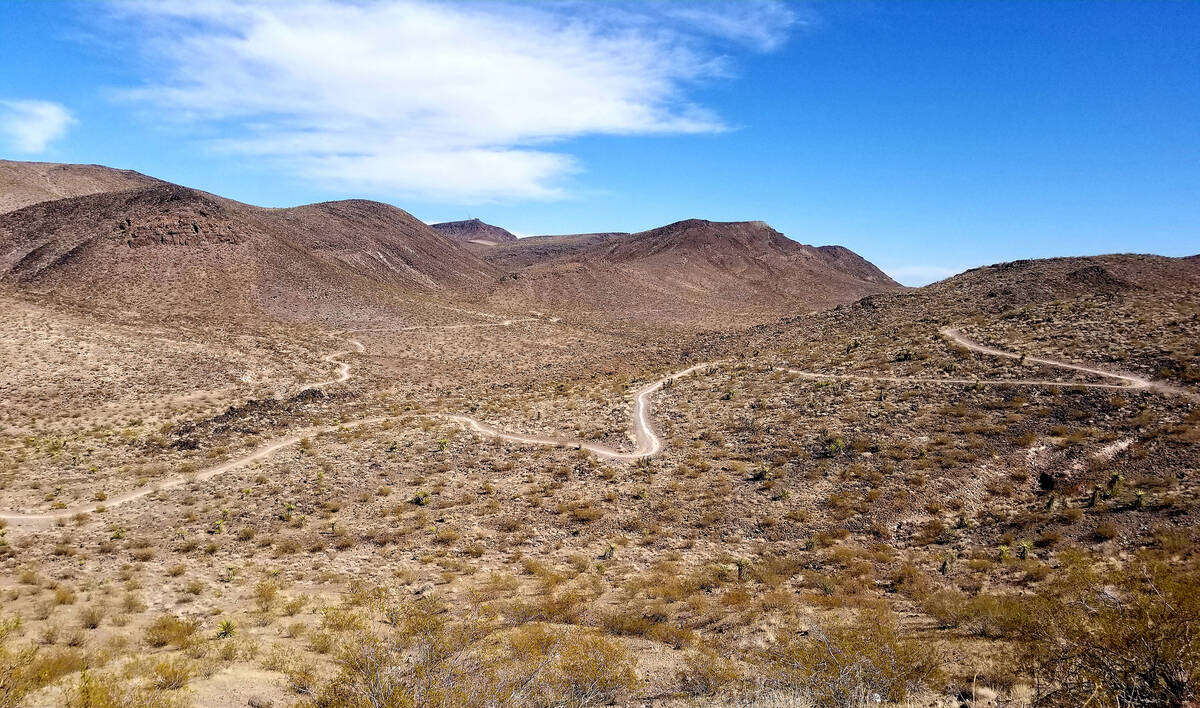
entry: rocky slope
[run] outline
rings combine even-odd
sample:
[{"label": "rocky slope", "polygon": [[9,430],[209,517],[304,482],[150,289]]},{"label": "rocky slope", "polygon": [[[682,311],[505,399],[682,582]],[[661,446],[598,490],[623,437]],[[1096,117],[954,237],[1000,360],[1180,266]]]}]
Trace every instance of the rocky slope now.
[{"label": "rocky slope", "polygon": [[471,219],[462,221],[447,222],[432,224],[430,227],[459,242],[470,242],[482,245],[493,245],[501,243],[518,241],[517,237],[510,232],[500,227],[488,224],[478,219]]},{"label": "rocky slope", "polygon": [[668,312],[678,321],[718,320],[732,313],[758,320],[850,302],[869,294],[896,291],[901,287],[868,262],[843,247],[813,247],[794,242],[762,222],[713,222],[694,219],[635,234],[594,234],[527,239],[485,255],[491,262],[511,270],[493,296],[501,300],[529,300],[547,309]]},{"label": "rocky slope", "polygon": [[0,216],[0,281],[26,290],[52,294],[75,302],[104,302],[120,307],[168,312],[262,312],[302,316],[332,308],[368,304],[390,294],[442,295],[468,293],[495,280],[496,270],[398,208],[378,203],[354,200],[274,210],[249,206],[202,192],[164,183],[153,187],[44,202]]},{"label": "rocky slope", "polygon": [[80,165],[0,160],[0,214],[40,202],[82,196],[103,192],[125,190],[163,184],[159,180],[130,170],[121,170],[95,165]]}]

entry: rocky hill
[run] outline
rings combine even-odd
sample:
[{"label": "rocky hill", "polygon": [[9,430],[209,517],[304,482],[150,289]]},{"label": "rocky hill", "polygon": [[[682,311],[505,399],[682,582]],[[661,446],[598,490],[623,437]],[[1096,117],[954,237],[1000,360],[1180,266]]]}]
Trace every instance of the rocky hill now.
[{"label": "rocky hill", "polygon": [[495,245],[501,243],[517,241],[517,237],[510,232],[500,227],[488,224],[478,219],[471,219],[462,221],[447,222],[432,224],[430,227],[457,241],[475,243],[481,245]]},{"label": "rocky hill", "polygon": [[714,320],[733,313],[759,320],[851,302],[868,294],[900,290],[900,286],[868,262],[843,247],[813,247],[794,242],[762,222],[715,222],[693,219],[634,234],[593,234],[525,239],[484,255],[492,262],[511,271],[494,294],[498,299],[531,301],[548,310],[581,310],[667,312],[677,321]]},{"label": "rocky hill", "polygon": [[129,170],[121,170],[95,165],[80,165],[0,160],[0,214],[40,202],[110,191],[118,191],[163,184],[160,180]]},{"label": "rocky hill", "polygon": [[370,302],[390,293],[463,294],[495,281],[497,270],[401,210],[385,204],[355,200],[310,205],[288,209],[262,209],[163,182],[153,187],[42,202],[0,216],[0,282],[74,301],[105,301],[117,306],[163,311],[263,312],[304,316],[309,308],[321,312],[336,303]]}]

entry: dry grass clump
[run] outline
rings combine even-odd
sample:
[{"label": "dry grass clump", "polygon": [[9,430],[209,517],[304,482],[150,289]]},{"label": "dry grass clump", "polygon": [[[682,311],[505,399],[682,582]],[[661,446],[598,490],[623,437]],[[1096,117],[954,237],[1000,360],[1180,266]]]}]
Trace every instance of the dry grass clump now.
[{"label": "dry grass clump", "polygon": [[434,600],[422,600],[392,607],[388,614],[394,621],[383,631],[356,632],[337,652],[338,675],[316,690],[316,705],[405,707],[410,706],[582,706],[610,703],[628,695],[639,683],[635,662],[626,649],[594,633],[553,629],[541,624],[528,624],[506,631],[485,617],[450,620]]},{"label": "dry grass clump", "polygon": [[858,705],[877,698],[890,702],[903,702],[910,694],[921,693],[936,686],[943,658],[930,643],[902,636],[896,618],[887,611],[866,612],[852,621],[812,627],[806,636],[787,636],[766,650],[763,657],[768,682],[773,688],[800,690],[811,696],[817,705]]},{"label": "dry grass clump", "polygon": [[189,648],[197,639],[196,634],[200,626],[199,622],[195,620],[188,620],[172,615],[160,615],[146,627],[144,635],[147,646],[158,648],[170,645],[179,649]]},{"label": "dry grass clump", "polygon": [[63,700],[63,708],[184,708],[191,703],[185,696],[169,694],[130,682],[118,674],[90,671],[82,672],[79,679],[65,690]]}]

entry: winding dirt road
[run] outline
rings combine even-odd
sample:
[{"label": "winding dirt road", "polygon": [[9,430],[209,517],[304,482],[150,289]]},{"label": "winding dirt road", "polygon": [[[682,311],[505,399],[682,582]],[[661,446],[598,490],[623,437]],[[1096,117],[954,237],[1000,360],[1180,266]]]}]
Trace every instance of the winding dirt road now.
[{"label": "winding dirt road", "polygon": [[[650,420],[651,396],[670,381],[716,366],[722,362],[705,362],[668,375],[642,386],[634,395],[632,430],[636,442],[633,451],[624,451],[584,441],[506,432],[470,416],[449,414],[425,414],[421,416],[452,421],[483,435],[512,442],[583,449],[610,460],[631,461],[656,455],[664,449],[663,441],[653,428]],[[386,416],[363,419],[337,425],[306,428],[268,442],[252,452],[186,477],[180,476],[134,489],[100,503],[92,503],[41,513],[0,512],[0,518],[15,527],[35,527],[48,525],[59,520],[140,499],[160,491],[179,487],[192,481],[206,481],[216,476],[265,458],[306,438],[343,429],[359,427],[407,416]],[[1092,374],[1122,382],[1113,384],[1030,379],[988,380],[950,378],[882,377],[818,373],[794,369],[781,369],[807,378],[839,380],[860,380],[904,383],[1057,386],[1078,386],[1106,389],[1152,389],[1167,393],[1191,395],[1166,385],[1136,376],[1039,357],[1025,356],[1024,361]],[[336,365],[339,371],[334,378],[307,384],[301,390],[316,389],[348,381],[352,374],[352,364],[341,359],[347,355],[366,353],[366,348],[359,340],[350,338],[352,349],[334,352],[322,360]],[[943,328],[940,333],[952,341],[980,354],[1022,360],[1021,355],[984,346],[965,337],[958,328]],[[395,328],[352,330],[334,333],[343,336],[363,332],[507,326],[540,318],[503,319],[496,323],[420,326]]]},{"label": "winding dirt road", "polygon": [[[296,444],[305,438],[349,428],[355,428],[413,415],[373,417],[336,425],[305,428],[273,440],[246,454],[188,476],[177,476],[133,489],[101,502],[83,504],[42,513],[0,512],[0,519],[15,527],[33,528],[49,526],[56,521],[121,505],[149,496],[159,491],[177,488],[194,481],[201,482],[268,457],[280,450]],[[518,443],[580,448],[612,460],[634,460],[658,454],[663,448],[662,440],[650,425],[650,396],[668,382],[715,365],[711,363],[702,363],[663,377],[645,385],[636,392],[634,400],[633,427],[636,444],[632,451],[626,452],[583,441],[507,433],[469,416],[448,414],[425,414],[414,417],[436,418],[456,422],[484,435]],[[338,351],[325,356],[321,360],[338,366],[335,378],[305,384],[301,391],[321,388],[348,381],[352,374],[352,364],[341,359],[347,355],[366,352],[366,347],[359,340],[350,338],[353,349]],[[403,327],[344,331],[334,334],[345,335],[360,332],[393,331],[409,331],[419,329],[452,329],[506,326],[540,318],[517,318],[494,323]]]},{"label": "winding dirt road", "polygon": [[633,451],[625,452],[588,442],[559,438],[532,436],[505,432],[467,416],[443,414],[433,414],[433,416],[458,422],[484,435],[509,441],[521,443],[569,447],[586,450],[606,459],[629,461],[657,455],[664,447],[662,440],[651,426],[649,416],[651,404],[650,396],[662,388],[667,382],[716,366],[721,362],[709,362],[696,365],[664,377],[645,385],[636,392],[634,400],[633,427],[636,445]]},{"label": "winding dirt road", "polygon": [[854,380],[878,382],[968,385],[1080,386],[1088,388],[1129,390],[1150,389],[1177,395],[1183,393],[1174,387],[1137,376],[1055,360],[1018,354],[985,346],[965,337],[959,328],[949,327],[939,330],[940,334],[955,343],[977,353],[1039,364],[1091,374],[1119,381],[1122,383],[1095,383],[1048,379],[981,379],[918,377],[899,377],[820,373],[788,368],[782,370],[805,378],[831,380]]}]

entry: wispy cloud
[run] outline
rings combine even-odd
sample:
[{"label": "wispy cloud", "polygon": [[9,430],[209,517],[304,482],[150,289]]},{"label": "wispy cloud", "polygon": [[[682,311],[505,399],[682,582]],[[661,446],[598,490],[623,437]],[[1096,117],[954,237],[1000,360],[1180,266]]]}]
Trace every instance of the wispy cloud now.
[{"label": "wispy cloud", "polygon": [[573,155],[547,146],[588,135],[660,135],[710,133],[726,129],[721,117],[687,97],[692,85],[729,75],[727,52],[740,48],[766,52],[778,46],[797,18],[786,4],[767,0],[683,5],[668,3],[550,3],[304,0],[247,4],[226,0],[125,0],[115,5],[122,18],[140,26],[136,34],[149,48],[146,83],[123,94],[162,115],[222,136],[213,143],[223,150],[255,156],[301,176],[357,187],[455,202],[562,197],[564,178],[584,168]]},{"label": "wispy cloud", "polygon": [[909,266],[881,267],[887,274],[900,283],[910,286],[921,286],[947,278],[962,272],[968,268],[964,267],[953,267],[938,265],[907,265]]},{"label": "wispy cloud", "polygon": [[771,0],[709,0],[705,2],[675,3],[664,3],[658,8],[669,17],[691,23],[695,31],[742,43],[755,50],[765,52],[774,50],[784,43],[792,26],[801,21],[793,7]]},{"label": "wispy cloud", "polygon": [[0,136],[10,149],[18,153],[37,154],[44,152],[53,142],[61,138],[76,121],[65,107],[58,103],[40,100],[0,100]]}]

